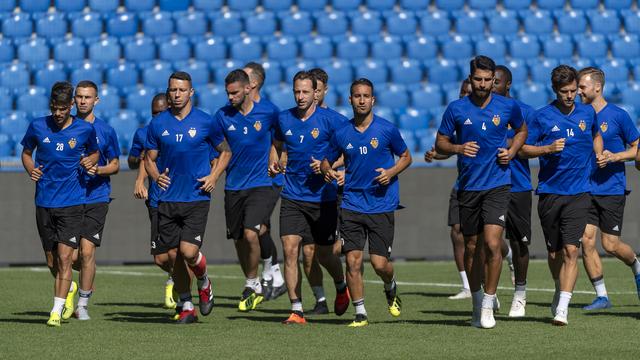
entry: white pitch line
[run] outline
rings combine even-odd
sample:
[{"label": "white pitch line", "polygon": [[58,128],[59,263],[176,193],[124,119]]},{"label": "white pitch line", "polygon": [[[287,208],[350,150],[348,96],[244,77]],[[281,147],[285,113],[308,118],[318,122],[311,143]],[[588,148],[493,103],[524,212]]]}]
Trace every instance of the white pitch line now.
[{"label": "white pitch line", "polygon": [[[165,273],[157,272],[152,273],[148,272],[123,271],[117,270],[97,270],[97,273],[107,275],[140,276],[150,276],[165,277]],[[459,288],[461,284],[422,282],[407,282],[397,281],[397,285],[406,286],[431,287]],[[210,275],[209,276],[214,279],[230,279],[234,280],[239,279],[243,279],[245,278],[240,276],[218,275]],[[527,291],[538,292],[545,292],[552,293],[556,290],[548,288],[527,288]],[[49,272],[48,268],[35,267],[31,267],[27,270],[35,272]],[[635,295],[637,292],[614,292],[610,291],[607,293],[614,295]],[[575,290],[574,289],[573,294],[580,294],[593,295],[595,291]],[[365,283],[378,284],[383,284],[383,282],[379,280],[365,280]],[[499,286],[498,290],[512,290],[512,287]]]}]

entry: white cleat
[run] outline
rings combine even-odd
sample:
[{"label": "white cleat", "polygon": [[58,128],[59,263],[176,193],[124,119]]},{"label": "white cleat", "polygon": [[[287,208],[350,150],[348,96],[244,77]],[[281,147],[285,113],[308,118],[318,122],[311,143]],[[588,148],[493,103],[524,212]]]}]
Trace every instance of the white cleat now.
[{"label": "white cleat", "polygon": [[558,326],[564,326],[568,324],[568,310],[558,309],[557,310],[556,314],[553,319],[552,324]]},{"label": "white cleat", "polygon": [[508,316],[513,318],[524,317],[525,313],[526,299],[518,298],[513,297],[515,298],[512,301],[511,308],[509,312]]},{"label": "white cleat", "polygon": [[481,311],[480,323],[481,327],[485,329],[489,329],[495,327],[496,323],[493,312],[493,308],[482,308]]},{"label": "white cleat", "polygon": [[453,300],[458,300],[471,298],[471,293],[469,289],[462,288],[460,292],[454,295],[449,296],[448,299]]},{"label": "white cleat", "polygon": [[474,308],[473,311],[472,315],[471,326],[478,328],[482,328],[480,320],[481,316],[481,309],[479,308]]},{"label": "white cleat", "polygon": [[87,307],[79,306],[76,309],[75,313],[76,319],[84,321],[89,320],[91,319],[88,313]]},{"label": "white cleat", "polygon": [[496,293],[495,299],[493,305],[493,310],[496,314],[497,313],[500,311],[500,302]]}]

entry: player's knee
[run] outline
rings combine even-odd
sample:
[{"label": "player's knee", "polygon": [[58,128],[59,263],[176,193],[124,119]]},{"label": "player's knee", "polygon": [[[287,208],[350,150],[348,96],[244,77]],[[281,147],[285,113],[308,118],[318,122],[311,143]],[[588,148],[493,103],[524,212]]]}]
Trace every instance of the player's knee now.
[{"label": "player's knee", "polygon": [[259,240],[259,233],[252,229],[244,229],[244,240],[248,242],[250,244],[258,244]]},{"label": "player's knee", "polygon": [[565,262],[575,262],[577,261],[579,250],[578,252],[578,247],[570,245],[569,246],[565,246],[563,253],[565,260]]}]

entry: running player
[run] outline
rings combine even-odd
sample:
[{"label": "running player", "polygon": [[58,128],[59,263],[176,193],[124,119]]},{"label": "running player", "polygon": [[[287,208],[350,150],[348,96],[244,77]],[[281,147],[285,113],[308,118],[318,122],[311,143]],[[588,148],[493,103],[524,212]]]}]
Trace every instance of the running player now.
[{"label": "running player", "polygon": [[577,277],[578,249],[584,233],[591,204],[590,195],[590,176],[594,152],[599,166],[605,166],[607,161],[602,154],[603,148],[602,138],[598,131],[595,111],[591,106],[574,102],[578,89],[578,72],[568,65],[561,65],[553,69],[551,76],[552,87],[556,95],[556,100],[534,113],[527,141],[521,151],[521,155],[528,158],[539,157],[540,165],[538,186],[536,192],[539,196],[538,211],[548,251],[548,263],[556,288],[551,307],[554,325],[566,325],[568,321],[568,308]]},{"label": "running player", "polygon": [[621,240],[621,235],[626,195],[625,161],[632,161],[637,153],[639,135],[634,123],[626,111],[617,106],[607,103],[602,93],[605,82],[605,74],[599,69],[592,67],[581,69],[578,75],[578,91],[583,103],[591,105],[595,109],[597,122],[603,140],[604,154],[608,163],[604,168],[593,167],[591,178],[591,208],[582,240],[582,250],[584,266],[596,292],[596,297],[592,303],[584,307],[585,310],[605,309],[611,307],[604,282],[602,264],[595,246],[597,229],[600,229],[602,246],[606,252],[616,257],[630,267],[633,273],[637,290],[640,297],[640,265],[632,248]]},{"label": "running player", "polygon": [[[191,99],[194,93],[190,74],[183,72],[175,72],[169,78],[167,92],[171,109],[161,113],[150,122],[146,141],[145,168],[161,190],[158,197],[159,235],[158,241],[169,249],[178,248],[178,253],[173,269],[175,287],[183,304],[178,323],[191,323],[198,320],[191,299],[188,273],[181,258],[185,260],[197,279],[199,294],[199,307],[202,315],[209,315],[213,306],[213,296],[211,283],[207,275],[206,258],[200,251],[204,236],[210,203],[210,193],[214,190],[217,180],[227,167],[231,154],[222,132],[209,115],[193,107]],[[217,167],[210,167],[210,149],[212,145],[220,154]]]},{"label": "running player", "polygon": [[[67,82],[56,82],[52,88],[50,98],[51,115],[35,119],[30,124],[21,142],[23,149],[21,156],[23,165],[31,180],[36,183],[35,199],[37,227],[50,272],[55,277],[54,294],[54,305],[47,322],[49,326],[59,326],[65,309],[64,318],[68,319],[73,313],[73,296],[69,304],[67,296],[72,289],[72,256],[80,241],[86,192],[82,177],[81,167],[90,174],[95,174],[95,166],[99,157],[96,131],[90,123],[74,118],[71,114],[74,102],[73,86]],[[36,150],[36,157],[34,162],[33,155]]]},{"label": "running player", "polygon": [[[298,266],[299,249],[303,239],[310,238],[318,245],[316,253],[321,264],[328,270],[334,281],[337,295],[334,304],[334,312],[340,316],[345,312],[349,304],[349,297],[340,260],[332,251],[337,223],[336,184],[325,184],[316,159],[324,159],[331,135],[340,124],[330,112],[316,106],[317,86],[316,79],[309,72],[301,71],[294,76],[293,89],[297,107],[281,112],[276,126],[274,148],[278,151],[272,151],[269,169],[270,174],[285,173],[285,183],[282,193],[280,216],[280,228],[285,258],[285,278],[293,311],[284,324],[297,323],[302,324],[306,322],[303,313],[301,294],[301,279]],[[280,161],[284,158],[278,156],[286,144],[286,165]]]},{"label": "running player", "polygon": [[99,102],[97,85],[91,81],[85,80],[78,83],[75,90],[75,105],[77,109],[76,117],[92,124],[96,133],[100,156],[98,162],[94,167],[92,176],[85,172],[83,178],[86,194],[83,222],[80,233],[79,258],[81,266],[80,277],[79,300],[76,308],[75,315],[79,320],[90,320],[87,308],[92,292],[96,269],[95,256],[96,247],[100,246],[109,205],[111,189],[110,176],[118,173],[120,165],[119,161],[120,147],[115,130],[104,121],[95,116],[94,109]]},{"label": "running player", "polygon": [[[470,80],[472,88],[471,95],[450,103],[445,112],[436,139],[436,151],[444,155],[459,154],[458,198],[460,209],[461,229],[465,239],[465,263],[472,293],[473,307],[472,326],[490,328],[496,326],[493,312],[502,262],[501,246],[503,229],[505,224],[510,184],[509,162],[515,157],[526,137],[527,131],[520,109],[515,101],[492,93],[495,70],[495,64],[492,59],[484,56],[477,56],[470,63]],[[507,136],[508,124],[516,131],[511,146],[507,149]],[[483,259],[481,245],[486,252],[486,263]],[[481,285],[484,277],[484,295]]]},{"label": "running player", "polygon": [[[347,278],[350,292],[356,312],[355,318],[349,327],[359,327],[368,325],[368,318],[364,303],[363,265],[364,249],[367,242],[372,266],[377,274],[382,280],[390,314],[395,317],[400,316],[401,310],[401,301],[397,294],[397,288],[394,271],[390,258],[394,235],[394,211],[399,207],[399,185],[397,176],[411,164],[411,155],[397,128],[388,121],[373,114],[372,109],[375,102],[373,84],[367,79],[361,78],[351,84],[350,99],[355,117],[335,132],[331,140],[332,148],[338,152],[329,157],[332,163],[340,156],[344,156],[345,170],[344,181],[345,187],[340,218],[340,234],[347,263]],[[321,165],[327,181],[338,180],[344,176],[332,168],[331,164],[326,158]],[[394,156],[400,157],[396,163]]]}]

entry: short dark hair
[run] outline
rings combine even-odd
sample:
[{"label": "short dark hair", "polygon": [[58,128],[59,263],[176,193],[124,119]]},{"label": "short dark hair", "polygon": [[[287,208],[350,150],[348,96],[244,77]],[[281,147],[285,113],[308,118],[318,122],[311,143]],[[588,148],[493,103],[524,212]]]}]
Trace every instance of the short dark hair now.
[{"label": "short dark hair", "polygon": [[497,71],[503,72],[506,76],[506,81],[508,82],[512,82],[512,74],[509,68],[504,65],[497,65],[495,69],[496,72],[499,72]]},{"label": "short dark hair", "polygon": [[310,73],[318,80],[322,82],[325,86],[328,84],[329,77],[325,70],[324,70],[320,68],[313,68],[308,72]]},{"label": "short dark hair", "polygon": [[152,102],[152,104],[163,101],[167,102],[167,97],[166,93],[158,93],[153,97]]},{"label": "short dark hair", "polygon": [[50,104],[56,104],[67,105],[71,104],[73,100],[74,88],[70,82],[66,81],[57,82],[52,86],[50,98]]},{"label": "short dark hair", "polygon": [[374,86],[372,82],[369,79],[365,78],[360,78],[354,81],[353,81],[350,87],[350,94],[353,94],[353,88],[359,85],[362,85],[370,87],[371,89],[372,95],[374,91]]},{"label": "short dark hair", "polygon": [[192,84],[192,79],[189,73],[182,71],[176,71],[170,75],[168,82],[169,82],[173,79],[187,81],[191,84]]},{"label": "short dark hair", "polygon": [[477,69],[484,70],[488,70],[495,74],[496,66],[495,61],[489,57],[482,55],[478,55],[470,61],[470,75],[473,75]]},{"label": "short dark hair", "polygon": [[577,82],[578,76],[576,69],[568,65],[562,64],[553,69],[551,75],[551,81],[553,89],[556,90],[560,89],[560,88],[573,82]]},{"label": "short dark hair", "polygon": [[312,86],[314,90],[317,89],[317,82],[316,77],[311,74],[311,72],[302,70],[302,71],[297,72],[294,76],[293,81],[294,85],[296,81],[303,80],[309,80],[312,82]]},{"label": "short dark hair", "polygon": [[588,67],[581,69],[578,73],[578,80],[582,78],[584,76],[590,76],[594,82],[596,82],[600,83],[602,88],[604,88],[605,82],[605,76],[604,72],[600,69],[595,67]]},{"label": "short dark hair", "polygon": [[76,85],[76,89],[79,88],[93,88],[95,91],[97,95],[98,92],[98,87],[93,81],[87,80],[82,80]]},{"label": "short dark hair", "polygon": [[261,88],[264,83],[266,76],[264,67],[260,64],[255,62],[250,62],[246,64],[245,63],[244,68],[252,69],[251,70],[251,75],[249,75],[249,79],[253,76],[255,77],[257,82],[258,82],[258,88]]},{"label": "short dark hair", "polygon": [[225,86],[236,82],[239,82],[244,85],[249,84],[250,80],[248,75],[244,70],[240,69],[233,69],[225,78]]}]

